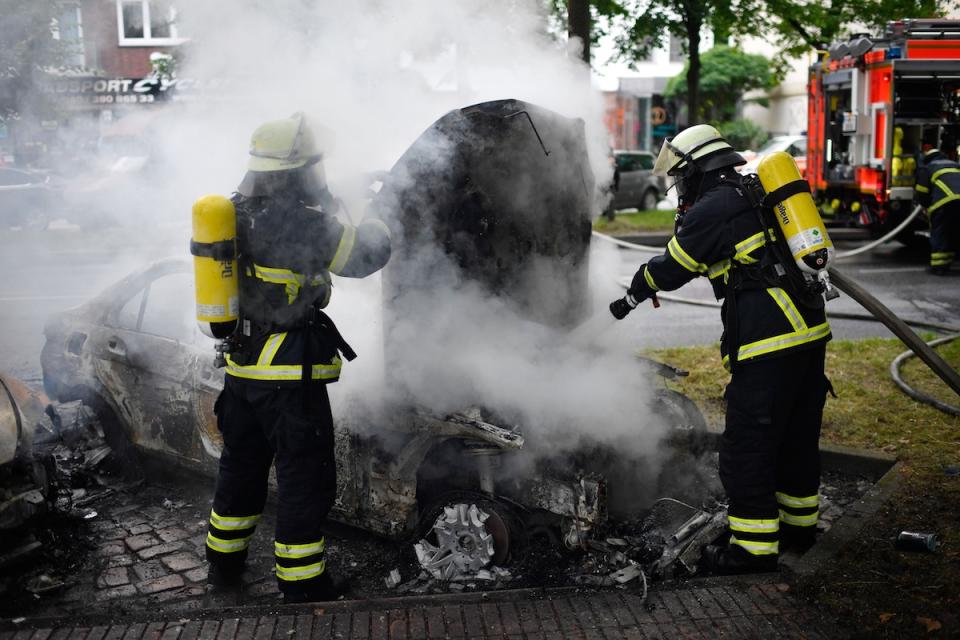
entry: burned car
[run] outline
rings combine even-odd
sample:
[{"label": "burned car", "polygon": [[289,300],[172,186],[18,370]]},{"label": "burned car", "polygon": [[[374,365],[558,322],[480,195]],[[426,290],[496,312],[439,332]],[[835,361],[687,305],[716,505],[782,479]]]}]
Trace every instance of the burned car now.
[{"label": "burned car", "polygon": [[[415,540],[419,563],[440,580],[506,562],[515,546],[536,535],[570,548],[581,548],[607,516],[637,507],[636,499],[649,493],[631,481],[645,465],[605,442],[572,440],[571,447],[549,449],[545,432],[525,429],[523,412],[499,402],[483,377],[502,378],[494,366],[484,375],[470,352],[458,360],[453,353],[479,340],[495,321],[508,327],[488,340],[490,350],[504,347],[524,363],[561,350],[553,343],[528,355],[522,351],[538,340],[561,339],[588,316],[588,257],[593,180],[586,156],[583,123],[519,101],[505,100],[452,111],[429,128],[395,165],[369,208],[391,226],[395,252],[383,275],[384,396],[368,400],[367,410],[336,423],[338,497],[332,517],[383,536]],[[49,320],[42,357],[45,388],[60,400],[79,398],[97,407],[113,448],[131,445],[137,453],[214,474],[221,445],[212,405],[223,384],[223,371],[214,367],[213,341],[203,338],[185,311],[192,308],[192,270],[188,259],[172,258],[151,265],[123,279],[90,302]],[[682,434],[705,429],[703,417],[687,398],[659,384],[631,421],[655,420]],[[671,377],[681,372],[631,357],[638,377]],[[515,343],[503,335],[516,324],[528,331]],[[584,369],[580,354],[564,360],[571,369]],[[448,335],[441,315],[462,332]]]}]

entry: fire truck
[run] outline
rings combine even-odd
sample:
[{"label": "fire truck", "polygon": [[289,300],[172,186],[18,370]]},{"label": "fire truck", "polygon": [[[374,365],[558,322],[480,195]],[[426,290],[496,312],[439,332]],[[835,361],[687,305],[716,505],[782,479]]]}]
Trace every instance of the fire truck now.
[{"label": "fire truck", "polygon": [[[904,20],[889,23],[882,37],[859,36],[835,44],[811,67],[808,89],[808,143],[806,176],[826,222],[846,226],[859,226],[883,233],[903,221],[912,209],[916,168],[923,140],[935,140],[955,158],[960,131],[960,20]],[[918,239],[914,232],[925,227],[926,221],[918,216],[911,227],[897,237],[908,245]]]}]

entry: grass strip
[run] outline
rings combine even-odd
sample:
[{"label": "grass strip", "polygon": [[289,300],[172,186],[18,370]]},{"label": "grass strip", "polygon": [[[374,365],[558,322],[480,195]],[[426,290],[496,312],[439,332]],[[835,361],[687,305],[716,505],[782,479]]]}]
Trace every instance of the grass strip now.
[{"label": "grass strip", "polygon": [[[883,452],[896,456],[901,462],[901,480],[891,499],[864,527],[862,535],[847,547],[810,582],[798,586],[804,596],[829,610],[854,631],[854,638],[903,638],[926,637],[929,629],[942,630],[943,636],[960,637],[960,546],[960,419],[914,400],[897,389],[889,374],[889,364],[906,347],[896,339],[873,338],[861,340],[838,340],[828,343],[826,371],[839,397],[826,399],[821,441]],[[724,409],[722,394],[729,377],[721,365],[717,345],[655,350],[646,355],[691,371],[689,376],[670,384],[696,401],[712,426],[722,429]],[[915,388],[944,402],[959,403],[958,396],[918,360],[910,359],[901,370],[902,379]],[[914,553],[897,550],[893,541],[901,530],[936,532],[942,544],[935,553]],[[938,353],[954,368],[960,367],[960,339],[937,347]]]},{"label": "grass strip", "polygon": [[593,229],[599,232],[615,235],[619,234],[624,235],[634,232],[645,232],[654,231],[673,232],[674,226],[675,210],[658,210],[640,211],[633,213],[617,213],[613,222],[602,217],[594,222]]}]

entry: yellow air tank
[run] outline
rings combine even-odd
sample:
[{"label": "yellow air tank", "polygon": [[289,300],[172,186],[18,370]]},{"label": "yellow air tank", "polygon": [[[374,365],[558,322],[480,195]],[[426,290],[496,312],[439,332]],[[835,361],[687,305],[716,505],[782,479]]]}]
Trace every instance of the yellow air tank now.
[{"label": "yellow air tank", "polygon": [[225,197],[218,195],[206,195],[195,201],[192,210],[192,226],[191,253],[194,257],[195,290],[196,294],[196,317],[201,329],[206,335],[218,339],[226,338],[234,332],[239,313],[238,282],[236,251],[236,215],[233,203]]},{"label": "yellow air tank", "polygon": [[757,168],[757,172],[762,185],[767,194],[767,198],[796,263],[800,270],[822,280],[826,277],[826,269],[834,251],[832,243],[805,181],[801,176],[796,164],[790,155],[782,151],[772,153],[761,160]]}]

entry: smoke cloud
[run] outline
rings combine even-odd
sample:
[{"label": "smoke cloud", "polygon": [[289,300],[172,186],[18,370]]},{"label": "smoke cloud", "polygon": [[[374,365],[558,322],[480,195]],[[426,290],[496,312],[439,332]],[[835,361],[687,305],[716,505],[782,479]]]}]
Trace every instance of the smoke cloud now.
[{"label": "smoke cloud", "polygon": [[[182,16],[180,32],[194,35],[179,73],[182,77],[225,78],[229,100],[210,117],[210,104],[189,108],[165,144],[168,157],[177,158],[185,197],[178,211],[186,211],[194,195],[211,191],[230,192],[242,174],[248,135],[258,123],[300,110],[332,132],[335,140],[324,159],[331,190],[344,200],[348,214],[357,223],[366,204],[364,175],[388,169],[431,123],[450,110],[489,100],[517,98],[584,121],[591,167],[599,184],[610,178],[600,96],[590,90],[588,69],[547,34],[543,7],[536,1],[506,0],[437,3],[432,1],[323,3],[267,3],[245,0],[228,5],[218,2],[191,3]],[[413,402],[440,415],[480,405],[530,432],[548,435],[551,447],[574,447],[584,433],[598,439],[629,442],[636,451],[651,451],[664,428],[649,417],[650,395],[642,369],[622,340],[608,349],[571,344],[564,333],[525,318],[489,291],[453,275],[407,305],[435,310],[421,329],[429,338],[384,332],[378,277],[355,281],[337,278],[330,313],[362,357],[345,365],[343,380],[332,390],[336,412],[348,422],[350,408],[391,397],[391,380],[400,375]],[[590,288],[604,302],[617,295],[606,267],[616,259],[610,253],[594,256]],[[416,347],[402,352],[402,371],[383,372],[383,339]],[[551,297],[552,292],[534,290],[544,280],[528,276],[531,297]],[[423,246],[424,260],[436,261],[435,247]]]},{"label": "smoke cloud", "polygon": [[[331,191],[345,202],[344,214],[357,224],[368,205],[370,175],[389,169],[428,126],[450,110],[490,100],[516,98],[584,122],[590,166],[598,185],[609,181],[608,145],[600,95],[590,90],[589,73],[571,50],[548,35],[545,9],[537,0],[480,0],[445,2],[431,0],[328,2],[238,0],[202,0],[182,4],[177,31],[188,38],[176,76],[211,88],[159,109],[147,127],[152,170],[132,188],[142,196],[139,219],[149,226],[182,230],[182,234],[157,234],[170,254],[186,256],[191,204],[201,194],[233,192],[245,172],[249,135],[260,123],[303,111],[311,122],[332,132],[332,143],[324,150],[324,166]],[[403,352],[404,393],[418,405],[440,415],[479,405],[524,430],[531,448],[541,452],[575,449],[584,436],[641,454],[655,450],[667,427],[652,415],[649,376],[631,352],[627,329],[607,325],[587,339],[572,343],[567,332],[520,315],[509,302],[456,275],[406,304],[435,311],[420,329],[430,340],[391,331],[383,324],[379,275],[361,280],[337,278],[329,312],[361,358],[345,365],[342,381],[331,389],[335,413],[346,424],[352,411],[395,396],[394,371],[384,372],[384,340],[417,346]],[[591,249],[587,314],[603,314],[608,301],[621,294],[612,280],[619,264],[614,248],[596,246]],[[551,300],[556,291],[536,289],[543,280],[529,273],[526,281],[531,299]],[[423,246],[424,260],[442,260],[434,246]],[[97,203],[123,214],[123,203]]]}]

